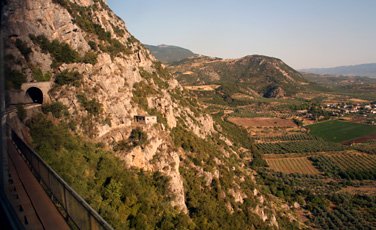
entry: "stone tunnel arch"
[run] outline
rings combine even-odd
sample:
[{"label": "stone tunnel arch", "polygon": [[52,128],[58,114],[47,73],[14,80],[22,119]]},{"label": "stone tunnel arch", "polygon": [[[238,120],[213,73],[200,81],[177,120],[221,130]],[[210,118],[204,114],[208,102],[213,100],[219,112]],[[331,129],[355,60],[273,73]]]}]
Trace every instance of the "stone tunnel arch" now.
[{"label": "stone tunnel arch", "polygon": [[42,90],[36,87],[31,87],[27,89],[26,94],[26,95],[30,97],[33,103],[43,104],[43,94]]}]

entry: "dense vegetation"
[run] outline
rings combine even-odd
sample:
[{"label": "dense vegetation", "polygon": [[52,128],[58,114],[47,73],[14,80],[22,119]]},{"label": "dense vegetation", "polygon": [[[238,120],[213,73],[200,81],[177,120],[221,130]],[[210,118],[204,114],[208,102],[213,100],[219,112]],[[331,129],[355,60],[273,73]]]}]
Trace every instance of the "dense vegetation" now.
[{"label": "dense vegetation", "polygon": [[63,103],[59,102],[53,102],[49,104],[44,104],[42,107],[42,111],[45,113],[50,113],[56,118],[63,118],[61,117],[66,116],[70,113],[68,113],[68,109]]},{"label": "dense vegetation", "polygon": [[307,127],[312,135],[320,137],[328,141],[337,142],[341,142],[368,135],[376,133],[376,126],[346,122],[335,120],[331,121],[323,122],[307,126]]},{"label": "dense vegetation", "polygon": [[376,220],[375,213],[376,215],[376,197],[360,195],[338,194],[333,194],[327,198],[335,205],[334,209],[327,206],[316,206],[311,208],[312,214],[315,216],[312,219],[316,226],[323,229],[355,229],[353,230],[362,229],[374,229],[374,224]]},{"label": "dense vegetation", "polygon": [[128,151],[133,148],[137,146],[144,146],[147,142],[148,137],[146,133],[140,128],[138,127],[139,128],[132,129],[131,133],[128,139],[120,141],[121,142],[116,143],[115,147],[114,148],[115,151]]},{"label": "dense vegetation", "polygon": [[311,228],[328,229],[373,229],[376,211],[375,201],[375,196],[359,195],[353,195],[338,192],[341,188],[347,185],[351,185],[351,182],[331,182],[327,183],[322,181],[322,176],[316,176],[310,175],[274,173],[264,169],[259,169],[258,183],[263,184],[266,191],[286,200],[290,203],[298,202],[301,207],[309,211],[313,215],[308,215],[310,222],[306,222]]},{"label": "dense vegetation", "polygon": [[246,228],[255,229],[268,229],[259,217],[253,213],[252,209],[255,208],[256,201],[251,198],[245,199],[244,203],[240,204],[233,201],[231,203],[235,208],[235,212],[231,214],[228,210],[226,203],[226,199],[221,197],[228,187],[224,186],[219,180],[213,180],[208,188],[204,179],[198,175],[192,170],[183,168],[181,172],[184,178],[184,185],[186,192],[186,203],[190,213],[192,220],[196,223],[197,229],[248,229]]},{"label": "dense vegetation", "polygon": [[[234,170],[227,167],[230,165],[237,169],[239,161],[232,157],[226,159],[221,152],[220,146],[224,146],[223,143],[219,145],[219,140],[215,137],[209,138],[205,140],[198,137],[190,131],[178,126],[172,130],[172,135],[175,145],[184,149],[187,156],[180,168],[180,172],[184,179],[184,184],[186,199],[186,204],[192,219],[195,223],[198,229],[245,229],[249,228],[260,229],[266,229],[268,228],[252,210],[256,207],[257,202],[252,193],[254,185],[250,179],[242,183],[238,182],[247,196],[242,204],[235,201],[229,191],[234,185],[236,175],[240,174],[239,169]],[[219,171],[219,178],[214,178],[209,185],[204,176],[197,172],[197,170],[188,165],[193,164],[203,168],[205,172],[209,172],[213,173],[215,169]],[[226,161],[226,164],[219,166],[215,164],[214,158],[218,158],[222,161]],[[229,204],[234,209],[234,213],[229,210]]]},{"label": "dense vegetation", "polygon": [[9,89],[13,88],[16,89],[20,89],[22,84],[26,82],[27,78],[26,77],[22,72],[15,70],[10,70],[9,68],[5,68],[5,75],[4,73],[5,78],[6,88]]},{"label": "dense vegetation", "polygon": [[63,124],[55,125],[41,115],[34,118],[30,124],[31,135],[33,140],[33,145],[35,149],[49,165],[50,165],[95,209],[116,229],[193,229],[194,225],[187,216],[172,209],[166,197],[166,188],[167,178],[158,173],[150,173],[131,169],[125,170],[120,161],[113,156],[111,152],[105,151],[99,147],[69,132],[67,127]]},{"label": "dense vegetation", "polygon": [[[179,127],[173,130],[173,137],[177,146],[185,149],[189,157],[181,168],[186,194],[186,203],[189,210],[189,217],[169,207],[167,187],[167,178],[158,173],[151,173],[130,169],[124,170],[120,161],[113,156],[111,152],[105,151],[97,145],[91,143],[78,136],[71,134],[68,130],[68,126],[62,123],[56,125],[41,114],[33,119],[29,124],[33,141],[33,145],[37,152],[96,210],[117,229],[245,229],[247,225],[257,229],[266,229],[265,223],[252,211],[257,202],[252,194],[254,183],[248,180],[241,185],[249,193],[243,204],[235,202],[228,192],[232,185],[236,173],[224,166],[220,167],[220,179],[214,179],[208,187],[206,180],[189,167],[185,167],[192,161],[200,165],[207,171],[213,171],[213,159],[220,151],[213,140],[203,140],[197,137],[192,133]],[[129,137],[126,147],[143,145],[147,139],[147,134],[140,129],[134,129]],[[45,106],[43,110],[58,114],[65,110],[57,103]],[[234,209],[234,214],[228,210],[229,201]],[[286,219],[281,219],[281,223],[288,223]],[[228,198],[220,198],[224,193]]]},{"label": "dense vegetation", "polygon": [[80,86],[81,82],[81,81],[83,78],[82,74],[76,71],[64,70],[56,75],[55,78],[55,82],[56,84],[61,86],[64,85],[72,85],[76,87]]}]

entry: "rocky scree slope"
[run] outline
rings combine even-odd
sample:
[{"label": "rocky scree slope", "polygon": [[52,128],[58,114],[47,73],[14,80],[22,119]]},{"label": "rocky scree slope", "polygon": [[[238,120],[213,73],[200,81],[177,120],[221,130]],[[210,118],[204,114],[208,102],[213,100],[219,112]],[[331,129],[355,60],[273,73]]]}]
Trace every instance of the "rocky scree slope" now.
[{"label": "rocky scree slope", "polygon": [[[241,146],[210,116],[205,114],[195,100],[190,98],[181,86],[169,73],[126,29],[124,22],[115,15],[102,0],[8,0],[3,9],[4,18],[1,29],[5,43],[6,68],[8,89],[17,90],[22,82],[49,81],[54,85],[49,93],[52,103],[43,107],[53,121],[67,123],[73,132],[101,143],[112,149],[117,157],[123,161],[125,168],[136,168],[151,172],[159,172],[168,179],[168,202],[182,212],[188,214],[199,229],[208,225],[220,227],[225,223],[232,227],[231,220],[250,226],[280,226],[279,221],[291,221],[295,219],[287,209],[281,209],[274,199],[261,193],[254,180],[254,171],[247,166],[249,159],[245,159],[240,152]],[[154,115],[158,117],[158,125],[138,125],[133,122],[133,116],[139,114]],[[142,134],[147,133],[147,140],[140,142],[132,142],[135,133]],[[249,156],[250,151],[242,154]]]},{"label": "rocky scree slope", "polygon": [[301,74],[287,65],[279,59],[260,55],[252,55],[237,59],[225,59],[202,56],[195,58],[189,58],[173,64],[170,66],[170,70],[174,73],[181,84],[186,85],[195,85],[218,84],[228,88],[237,93],[241,92],[250,96],[279,97],[289,96],[294,94],[304,87],[307,83],[304,79]]}]

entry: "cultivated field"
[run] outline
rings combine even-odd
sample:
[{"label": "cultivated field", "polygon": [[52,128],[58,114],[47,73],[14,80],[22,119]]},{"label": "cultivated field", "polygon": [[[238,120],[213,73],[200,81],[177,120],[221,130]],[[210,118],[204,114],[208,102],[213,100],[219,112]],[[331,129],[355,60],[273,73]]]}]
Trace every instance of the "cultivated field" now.
[{"label": "cultivated field", "polygon": [[255,144],[256,148],[263,154],[278,154],[299,153],[306,153],[319,152],[340,151],[345,149],[342,145],[335,143],[327,142],[321,139],[311,140],[291,141],[275,143],[261,143]]},{"label": "cultivated field", "polygon": [[335,142],[343,142],[373,134],[376,134],[376,126],[346,122],[342,121],[335,120],[331,121],[323,122],[307,126],[306,127],[310,130],[310,134],[316,136],[323,138],[325,140]]},{"label": "cultivated field", "polygon": [[[345,144],[359,143],[374,142],[376,143],[376,133],[372,134],[364,136],[358,138],[352,139],[348,141],[342,142]],[[375,150],[376,152],[376,148],[375,146]]]},{"label": "cultivated field", "polygon": [[296,141],[313,140],[318,140],[318,138],[314,136],[308,134],[302,133],[297,133],[295,134],[288,134],[281,136],[265,136],[255,137],[256,143],[275,143],[292,141]]},{"label": "cultivated field", "polygon": [[227,119],[233,123],[237,125],[241,126],[245,128],[269,127],[284,128],[292,128],[297,127],[295,123],[290,120],[278,118],[269,118],[263,117],[251,118],[235,117],[231,117]]},{"label": "cultivated field", "polygon": [[275,171],[289,174],[292,173],[297,173],[304,174],[317,175],[321,173],[313,166],[311,161],[306,157],[290,157],[286,158],[282,157],[278,157],[274,158],[275,157],[271,158],[265,158],[270,168]]},{"label": "cultivated field", "polygon": [[337,176],[346,179],[354,179],[358,180],[369,179],[373,180],[376,179],[376,155],[349,153],[341,153],[343,154],[338,154],[323,156],[314,156],[310,158],[314,163],[315,166],[325,173],[330,176]]}]

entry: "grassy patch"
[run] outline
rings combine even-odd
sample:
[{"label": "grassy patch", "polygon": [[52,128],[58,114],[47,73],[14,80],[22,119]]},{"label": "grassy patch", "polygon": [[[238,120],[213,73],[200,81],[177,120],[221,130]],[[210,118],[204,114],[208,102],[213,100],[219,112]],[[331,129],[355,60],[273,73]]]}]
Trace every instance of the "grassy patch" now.
[{"label": "grassy patch", "polygon": [[359,124],[335,120],[331,121],[323,122],[307,126],[307,127],[312,135],[320,137],[328,141],[337,142],[341,142],[368,135],[371,134],[376,133],[376,127],[371,125]]},{"label": "grassy patch", "polygon": [[32,70],[32,74],[34,79],[39,82],[43,82],[48,81],[51,79],[51,75],[53,75],[49,72],[43,73],[43,71],[39,68],[33,68]]}]

